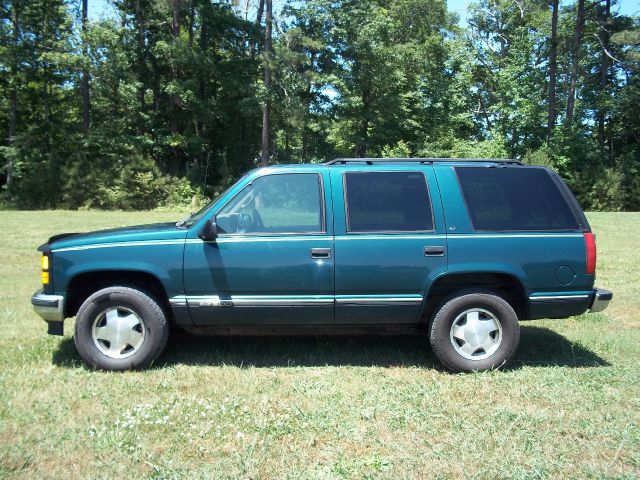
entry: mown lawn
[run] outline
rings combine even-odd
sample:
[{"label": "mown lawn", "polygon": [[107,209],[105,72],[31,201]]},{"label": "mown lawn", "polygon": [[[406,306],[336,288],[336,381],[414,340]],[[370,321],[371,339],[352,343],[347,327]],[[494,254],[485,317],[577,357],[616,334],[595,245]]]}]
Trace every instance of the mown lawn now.
[{"label": "mown lawn", "polygon": [[96,478],[500,478],[638,478],[640,470],[640,213],[596,213],[588,216],[598,236],[599,258],[598,285],[613,290],[616,296],[608,311],[565,320],[538,321],[523,325],[521,346],[517,357],[508,370],[478,374],[454,375],[440,369],[424,337],[275,338],[229,338],[203,339],[184,335],[172,340],[157,367],[145,372],[109,373],[91,371],[81,365],[73,346],[71,321],[67,321],[65,338],[46,336],[44,322],[31,311],[30,296],[39,286],[39,256],[35,250],[50,234],[180,218],[172,213],[36,212],[1,211],[0,266],[0,477]]}]

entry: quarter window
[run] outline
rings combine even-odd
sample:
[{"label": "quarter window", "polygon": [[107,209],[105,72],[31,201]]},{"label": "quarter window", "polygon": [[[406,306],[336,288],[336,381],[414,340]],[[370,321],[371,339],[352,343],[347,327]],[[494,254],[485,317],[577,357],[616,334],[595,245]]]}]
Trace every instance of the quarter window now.
[{"label": "quarter window", "polygon": [[483,231],[542,231],[575,230],[579,228],[576,218],[566,200],[551,177],[545,170],[537,168],[514,168],[457,167],[456,171],[470,216],[475,229]]},{"label": "quarter window", "polygon": [[430,199],[425,177],[421,172],[350,172],[345,174],[344,181],[346,205],[347,227],[349,232],[402,232],[433,231],[433,217]]},{"label": "quarter window", "polygon": [[265,175],[256,179],[248,185],[229,202],[216,216],[217,226],[222,233],[235,234],[268,234],[291,233],[319,233],[324,231],[324,218],[321,197],[320,175],[314,173]]}]

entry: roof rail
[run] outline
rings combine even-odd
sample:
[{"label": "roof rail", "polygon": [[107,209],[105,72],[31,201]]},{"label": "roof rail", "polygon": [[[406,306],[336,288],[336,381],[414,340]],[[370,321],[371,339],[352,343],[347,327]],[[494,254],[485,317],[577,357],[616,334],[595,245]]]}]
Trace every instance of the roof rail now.
[{"label": "roof rail", "polygon": [[440,162],[487,162],[507,164],[523,165],[521,161],[512,159],[469,158],[404,158],[399,157],[395,158],[338,158],[325,162],[324,165],[335,165],[340,164],[344,165],[348,163],[365,163],[369,165],[380,163],[410,162],[414,163],[429,164]]}]

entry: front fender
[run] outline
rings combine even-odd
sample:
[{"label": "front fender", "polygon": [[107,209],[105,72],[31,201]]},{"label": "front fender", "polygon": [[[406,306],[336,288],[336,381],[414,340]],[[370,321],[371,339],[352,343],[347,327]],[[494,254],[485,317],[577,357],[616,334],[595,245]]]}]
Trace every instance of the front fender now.
[{"label": "front fender", "polygon": [[119,248],[98,248],[87,250],[81,250],[53,252],[52,259],[52,272],[53,288],[56,293],[65,293],[71,280],[81,274],[105,271],[127,271],[144,273],[152,275],[160,281],[168,295],[180,294],[184,291],[182,270],[183,262],[184,242],[160,245],[156,244],[146,245],[142,241],[140,245],[130,246]]}]

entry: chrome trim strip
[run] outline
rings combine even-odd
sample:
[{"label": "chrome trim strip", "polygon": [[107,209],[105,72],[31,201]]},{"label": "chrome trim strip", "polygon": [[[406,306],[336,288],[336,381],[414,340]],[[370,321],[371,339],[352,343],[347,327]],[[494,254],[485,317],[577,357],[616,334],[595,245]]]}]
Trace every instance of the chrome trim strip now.
[{"label": "chrome trim strip", "polygon": [[228,298],[221,298],[215,295],[211,296],[189,296],[182,295],[173,297],[169,300],[171,305],[175,307],[215,307],[248,307],[271,306],[285,307],[308,306],[332,306],[334,301],[333,296],[329,295],[307,296],[232,296]]},{"label": "chrome trim strip", "polygon": [[173,307],[250,307],[272,306],[283,307],[314,306],[331,306],[335,303],[343,305],[415,305],[422,302],[422,296],[417,295],[405,296],[351,296],[347,295],[335,297],[331,295],[301,296],[281,296],[277,295],[269,296],[238,296],[232,295],[227,298],[222,298],[216,295],[206,296],[196,296],[181,295],[172,297],[169,301]]},{"label": "chrome trim strip", "polygon": [[48,321],[62,322],[65,319],[64,314],[64,296],[58,295],[52,295],[44,294],[42,289],[33,294],[31,301],[35,311],[43,320]]},{"label": "chrome trim strip", "polygon": [[529,296],[529,300],[534,302],[537,301],[558,300],[573,299],[581,299],[590,297],[588,294],[578,294],[576,295],[560,295],[554,296],[556,295],[548,296]]},{"label": "chrome trim strip", "polygon": [[266,306],[329,306],[333,305],[333,297],[329,296],[325,298],[288,298],[276,299],[270,298],[240,297],[232,296],[231,300],[235,306],[245,306],[249,307]]},{"label": "chrome trim strip", "polygon": [[178,307],[186,307],[187,305],[187,298],[184,296],[177,296],[169,299],[169,303],[173,306]]},{"label": "chrome trim strip", "polygon": [[367,295],[360,296],[338,295],[335,300],[337,305],[345,305],[358,306],[369,305],[376,306],[393,305],[397,306],[408,305],[414,305],[422,303],[423,297],[418,295],[406,296],[365,296]]},{"label": "chrome trim strip", "polygon": [[210,306],[220,306],[220,298],[217,296],[186,296],[182,295],[178,296],[172,297],[169,301],[172,306],[181,307],[186,307],[187,305],[191,307]]}]

